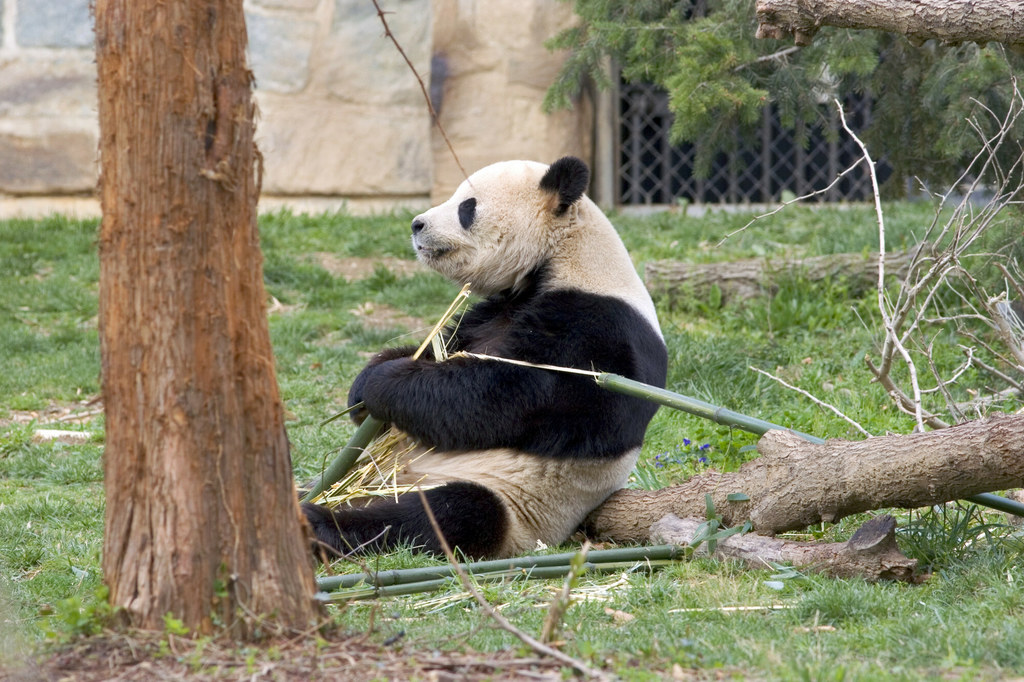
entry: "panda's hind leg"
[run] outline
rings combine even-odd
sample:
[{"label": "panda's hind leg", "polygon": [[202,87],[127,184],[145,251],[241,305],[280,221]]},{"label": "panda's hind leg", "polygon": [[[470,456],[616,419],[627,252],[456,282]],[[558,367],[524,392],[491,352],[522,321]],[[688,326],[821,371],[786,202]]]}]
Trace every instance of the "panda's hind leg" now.
[{"label": "panda's hind leg", "polygon": [[[435,554],[444,553],[424,508],[421,496],[416,492],[399,495],[397,499],[382,499],[367,506],[334,510],[322,506],[304,503],[302,509],[313,530],[316,540],[339,554],[390,549],[401,544],[409,544]],[[504,542],[509,522],[505,506],[495,494],[485,487],[471,482],[457,481],[424,491],[424,495],[439,526],[450,546],[457,547],[470,557],[488,557],[497,555]]]}]

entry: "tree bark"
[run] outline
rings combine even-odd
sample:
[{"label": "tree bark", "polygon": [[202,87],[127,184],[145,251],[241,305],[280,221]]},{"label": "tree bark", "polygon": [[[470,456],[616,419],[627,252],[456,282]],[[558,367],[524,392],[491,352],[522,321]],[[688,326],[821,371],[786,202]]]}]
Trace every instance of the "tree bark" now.
[{"label": "tree bark", "polygon": [[[839,578],[856,577],[871,581],[890,580],[909,582],[917,579],[914,573],[917,563],[900,552],[895,540],[895,518],[882,514],[864,523],[847,542],[829,543],[801,542],[776,539],[754,534],[735,535],[716,542],[715,552],[710,553],[706,542],[699,545],[695,553],[741,561],[754,568],[766,568],[772,563],[781,563]],[[701,522],[694,519],[682,519],[669,514],[651,526],[650,533],[655,541],[680,545],[690,545],[695,537]]]},{"label": "tree bark", "polygon": [[309,627],[318,614],[308,540],[301,524],[269,338],[255,208],[258,195],[250,74],[245,63],[246,34],[241,0],[97,0],[95,4],[101,157],[100,322],[103,399],[106,407],[104,576],[113,606],[121,608],[132,626],[161,630],[168,612],[194,631],[208,633],[218,624],[244,638]]},{"label": "tree bark", "polygon": [[[713,286],[717,286],[722,294],[722,300],[746,299],[777,290],[777,281],[780,275],[799,276],[811,281],[843,277],[853,285],[866,288],[877,284],[878,270],[878,254],[844,253],[798,259],[752,259],[706,264],[693,264],[676,261],[651,261],[645,265],[645,282],[650,292],[673,299],[692,296],[705,301]],[[902,279],[917,256],[916,250],[888,253],[885,257],[885,273]]]},{"label": "tree bark", "polygon": [[[702,519],[706,514],[705,494],[710,494],[716,511],[729,526],[749,520],[757,533],[774,533],[803,528],[822,521],[832,522],[854,513],[890,507],[916,508],[1024,485],[1024,414],[998,415],[931,432],[876,437],[861,441],[834,440],[815,445],[787,431],[768,431],[757,444],[761,457],[746,463],[735,473],[712,472],[695,477],[682,484],[654,491],[627,489],[616,492],[587,518],[584,529],[595,537],[622,542],[648,541],[650,526],[668,514]],[[748,500],[728,500],[731,494],[744,494]]]},{"label": "tree bark", "polygon": [[756,8],[758,23],[757,37],[781,39],[792,36],[796,45],[809,45],[818,29],[823,25],[857,29],[874,29],[904,34],[913,44],[918,45],[931,38],[949,43],[978,42],[998,42],[1013,46],[1024,45],[1024,13],[1018,3],[999,0],[870,0],[758,0]]}]

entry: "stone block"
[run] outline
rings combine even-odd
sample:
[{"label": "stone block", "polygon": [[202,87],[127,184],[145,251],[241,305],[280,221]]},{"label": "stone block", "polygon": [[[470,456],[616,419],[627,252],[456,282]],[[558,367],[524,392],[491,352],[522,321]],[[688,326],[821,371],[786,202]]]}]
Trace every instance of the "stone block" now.
[{"label": "stone block", "polygon": [[[322,47],[323,78],[329,93],[339,99],[354,103],[413,105],[424,102],[422,93],[414,75],[385,32],[373,4],[367,0],[335,0],[334,16],[329,38]],[[385,0],[382,5],[389,27],[415,67],[425,84],[429,84],[432,35],[432,13],[430,0]]]},{"label": "stone block", "polygon": [[316,9],[319,4],[320,0],[247,0],[245,4],[274,9],[301,11],[311,11]]},{"label": "stone block", "polygon": [[65,130],[31,134],[0,130],[0,193],[17,194],[53,194],[90,192],[95,190],[97,174],[97,137],[95,133]]},{"label": "stone block", "polygon": [[281,93],[296,93],[304,90],[309,81],[310,60],[317,24],[313,21],[277,16],[266,16],[250,12],[246,16],[249,40],[249,55],[250,65],[255,76],[257,89]]},{"label": "stone block", "polygon": [[315,101],[263,94],[257,97],[261,115],[256,134],[257,143],[264,155],[264,174],[263,191],[268,194],[302,194],[358,196],[423,196],[429,193],[432,179],[429,119],[424,106],[387,108],[359,106],[326,99]]},{"label": "stone block", "polygon": [[0,63],[0,118],[79,118],[84,121],[95,120],[97,107],[96,70],[93,53],[83,51],[43,55],[34,54],[19,54]]},{"label": "stone block", "polygon": [[89,9],[89,0],[23,0],[17,3],[15,27],[15,42],[22,47],[82,48],[92,47],[93,42],[93,27]]},{"label": "stone block", "polygon": [[[444,104],[440,118],[468,174],[492,162],[509,159],[528,159],[548,163],[567,153],[589,160],[591,117],[589,105],[583,101],[573,110],[545,114],[541,107],[547,88],[553,83],[564,57],[543,49],[543,42],[574,22],[570,4],[541,0],[524,0],[514,3],[435,0],[436,23],[434,51],[445,54],[449,72],[444,85]],[[432,145],[434,152],[434,183],[431,194],[434,203],[446,199],[464,178],[439,134],[433,133]]]}]

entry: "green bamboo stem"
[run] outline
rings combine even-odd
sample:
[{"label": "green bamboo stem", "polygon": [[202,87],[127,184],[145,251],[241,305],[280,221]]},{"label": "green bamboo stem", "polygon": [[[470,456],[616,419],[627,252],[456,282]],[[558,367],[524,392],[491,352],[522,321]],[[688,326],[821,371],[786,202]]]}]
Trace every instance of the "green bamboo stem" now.
[{"label": "green bamboo stem", "polygon": [[370,445],[380,432],[384,424],[380,420],[368,415],[354,433],[347,444],[322,472],[308,492],[302,498],[303,503],[311,501],[347,474],[361,453]]},{"label": "green bamboo stem", "polygon": [[[596,378],[597,384],[609,390],[652,401],[668,407],[711,420],[722,425],[738,428],[761,436],[769,430],[782,430],[791,432],[812,443],[819,444],[826,443],[824,439],[763,420],[747,416],[703,401],[639,382],[612,373],[601,373]],[[1024,517],[1024,504],[990,493],[984,493],[963,498],[970,502],[1019,516]]]},{"label": "green bamboo stem", "polygon": [[[330,594],[329,601],[351,601],[374,598],[382,598],[437,591],[451,586],[454,575],[444,578],[404,583],[380,587],[368,587],[352,589],[338,589]],[[502,582],[512,580],[535,579],[554,579],[563,578],[573,569],[568,565],[563,566],[541,567],[529,570],[505,571],[480,574],[473,574],[473,578],[480,582]],[[604,564],[595,564],[586,561],[583,566],[586,571],[592,573],[603,573],[627,570],[637,566],[637,562],[619,562]],[[666,565],[672,562],[665,560],[653,560],[643,565],[652,567]]]},{"label": "green bamboo stem", "polygon": [[596,378],[598,385],[609,390],[644,399],[703,418],[711,420],[722,425],[736,427],[749,432],[761,435],[770,430],[782,430],[789,431],[811,442],[824,443],[824,439],[739,413],[722,407],[716,406],[696,398],[686,396],[610,373],[600,373]]},{"label": "green bamboo stem", "polygon": [[[391,570],[381,572],[322,577],[317,579],[318,590],[326,592],[355,587],[362,583],[380,588],[439,580],[446,581],[456,574],[451,564],[431,567]],[[576,552],[485,561],[460,564],[462,570],[476,577],[486,574],[505,573],[513,572],[517,575],[527,572],[531,574],[540,569],[558,569],[563,572],[557,575],[565,575]],[[587,555],[587,563],[596,565],[613,563],[619,565],[626,563],[631,565],[641,561],[663,561],[679,559],[685,555],[685,549],[677,545],[659,545],[653,546],[590,551]]]},{"label": "green bamboo stem", "polygon": [[[598,373],[595,378],[598,385],[606,389],[647,400],[714,421],[719,424],[738,428],[759,435],[771,430],[782,430],[789,431],[812,443],[823,444],[824,439],[760,419],[752,417],[694,398],[636,381],[611,373]],[[377,436],[383,425],[380,421],[368,415],[345,447],[322,473],[311,489],[303,496],[302,501],[310,501],[343,477],[352,467],[356,459]],[[981,493],[964,499],[976,504],[1019,516],[1024,517],[1024,504],[990,493]]]},{"label": "green bamboo stem", "polygon": [[[411,569],[387,572],[397,574],[399,582],[377,585],[356,580],[348,580],[328,589],[323,589],[323,577],[317,581],[321,592],[330,593],[332,600],[345,601],[369,598],[395,596],[434,591],[451,586],[455,573],[448,567],[440,567],[433,573],[418,573],[423,569]],[[501,582],[510,580],[563,578],[573,569],[569,563],[559,565],[511,568],[471,573],[474,579],[481,582]],[[667,565],[684,554],[682,548],[675,547],[675,558],[601,562],[587,561],[582,565],[587,572],[598,573],[614,572],[633,569],[639,565],[654,567]],[[437,576],[414,580],[410,575]],[[367,578],[366,573],[344,578]]]}]

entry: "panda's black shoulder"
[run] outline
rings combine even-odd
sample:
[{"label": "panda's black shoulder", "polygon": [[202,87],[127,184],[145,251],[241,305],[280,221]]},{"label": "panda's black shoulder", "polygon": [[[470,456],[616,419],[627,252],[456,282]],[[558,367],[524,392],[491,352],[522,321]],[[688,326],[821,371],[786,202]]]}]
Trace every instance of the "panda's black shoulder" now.
[{"label": "panda's black shoulder", "polygon": [[535,343],[524,349],[524,355],[536,354],[539,362],[619,374],[647,383],[664,386],[667,370],[667,351],[661,335],[637,308],[621,298],[572,289],[560,289],[547,292],[537,297],[526,317],[529,325],[544,330],[539,344]]},{"label": "panda's black shoulder", "polygon": [[480,302],[468,311],[460,324],[461,348],[536,363],[615,373],[663,387],[667,370],[667,353],[661,335],[637,309],[624,299],[570,288],[544,290],[539,287],[528,287],[515,292],[506,292]]}]

